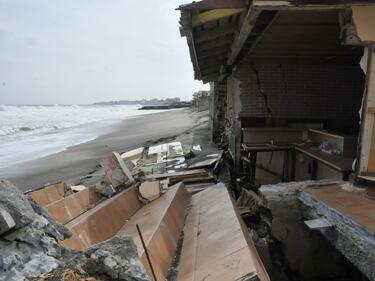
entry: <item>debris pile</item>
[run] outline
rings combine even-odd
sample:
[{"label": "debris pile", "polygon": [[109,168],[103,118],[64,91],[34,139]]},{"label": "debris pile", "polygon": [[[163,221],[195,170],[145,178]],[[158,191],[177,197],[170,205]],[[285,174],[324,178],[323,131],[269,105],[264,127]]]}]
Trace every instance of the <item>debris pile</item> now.
[{"label": "debris pile", "polygon": [[[221,153],[217,151],[207,151],[199,145],[195,145],[186,154],[181,142],[170,142],[156,145],[142,147],[123,153],[113,152],[101,162],[91,179],[97,183],[88,185],[83,182],[53,184],[23,194],[9,182],[1,182],[0,195],[0,229],[1,241],[0,264],[4,269],[0,274],[0,279],[11,280],[64,280],[68,281],[123,280],[145,281],[152,280],[154,276],[161,280],[165,279],[173,262],[179,253],[178,246],[182,233],[192,194],[211,188],[217,180],[215,173],[220,163]],[[214,189],[213,194],[221,191]]]}]

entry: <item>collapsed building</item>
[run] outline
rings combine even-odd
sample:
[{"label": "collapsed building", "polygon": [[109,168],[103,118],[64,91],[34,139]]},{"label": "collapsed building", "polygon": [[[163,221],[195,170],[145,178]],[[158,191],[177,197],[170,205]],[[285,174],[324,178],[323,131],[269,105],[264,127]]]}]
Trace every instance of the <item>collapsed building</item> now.
[{"label": "collapsed building", "polygon": [[[347,280],[337,272],[354,265],[363,276],[357,278],[375,279],[374,265],[375,225],[374,209],[375,153],[374,107],[375,89],[375,1],[346,0],[334,1],[301,0],[279,1],[256,0],[205,0],[180,6],[180,34],[187,40],[195,78],[211,85],[210,106],[211,140],[228,149],[232,168],[232,178],[240,188],[236,190],[239,197],[241,188],[256,192],[271,213],[268,219],[271,235],[278,244],[282,261],[271,257],[271,264],[281,263],[290,280]],[[266,268],[275,280],[282,280],[274,271],[270,264]],[[261,255],[265,264],[269,254]]]},{"label": "collapsed building", "polygon": [[[175,140],[165,143],[155,143],[122,153],[113,152],[100,162],[96,169],[75,184],[57,183],[23,193],[8,181],[0,181],[0,280],[83,280],[87,281],[104,280],[232,281],[337,280],[375,280],[375,207],[373,184],[375,177],[374,115],[375,111],[374,48],[375,2],[362,0],[338,0],[327,3],[317,0],[279,1],[255,0],[205,0],[181,6],[181,35],[187,39],[196,79],[211,83],[209,106],[211,138],[222,149],[195,136],[190,139],[186,134],[181,137],[183,144]],[[197,125],[200,133],[208,129]]]}]

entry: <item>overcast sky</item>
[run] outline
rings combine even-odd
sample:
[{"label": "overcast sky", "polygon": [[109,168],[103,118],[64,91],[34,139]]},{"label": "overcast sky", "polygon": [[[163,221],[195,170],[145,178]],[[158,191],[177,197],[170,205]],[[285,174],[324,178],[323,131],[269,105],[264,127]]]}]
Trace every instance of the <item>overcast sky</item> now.
[{"label": "overcast sky", "polygon": [[19,0],[0,0],[0,104],[25,104],[90,103],[100,101],[123,100],[128,99],[172,97],[178,96],[185,99],[195,91],[209,87],[194,79],[192,67],[186,42],[179,34],[179,13],[174,9],[180,4],[191,1],[172,0]]}]

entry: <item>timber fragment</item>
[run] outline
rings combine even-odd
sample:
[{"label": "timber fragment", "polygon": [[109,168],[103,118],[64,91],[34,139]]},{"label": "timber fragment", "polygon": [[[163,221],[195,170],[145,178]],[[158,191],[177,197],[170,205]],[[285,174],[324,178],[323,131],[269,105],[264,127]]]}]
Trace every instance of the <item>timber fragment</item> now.
[{"label": "timber fragment", "polygon": [[145,199],[149,201],[152,201],[160,197],[161,193],[160,182],[158,181],[147,181],[149,182],[145,182],[140,185],[139,190],[140,195]]}]

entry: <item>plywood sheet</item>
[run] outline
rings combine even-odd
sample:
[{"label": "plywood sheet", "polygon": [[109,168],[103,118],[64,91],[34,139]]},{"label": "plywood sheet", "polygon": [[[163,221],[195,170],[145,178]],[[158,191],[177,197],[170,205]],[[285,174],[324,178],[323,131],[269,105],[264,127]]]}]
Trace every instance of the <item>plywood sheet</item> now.
[{"label": "plywood sheet", "polygon": [[42,207],[43,207],[64,197],[65,189],[65,184],[63,183],[57,183],[32,192],[28,193],[29,196],[37,203]]},{"label": "plywood sheet", "polygon": [[203,191],[193,196],[191,213],[189,213],[184,230],[185,236],[183,244],[180,266],[180,270],[178,276],[178,281],[193,281],[204,280],[227,281],[242,280],[241,278],[257,275],[261,281],[270,280],[258,255],[247,230],[226,188],[223,184],[219,184]]},{"label": "plywood sheet", "polygon": [[183,227],[185,216],[185,210],[189,202],[190,196],[183,184],[179,183],[171,187],[165,194],[149,204],[146,205],[137,212],[121,229],[118,233],[120,235],[128,235],[132,236],[138,251],[139,256],[150,276],[152,276],[151,270],[145,255],[140,238],[137,231],[136,226],[138,224],[140,228],[158,280],[164,280],[168,270],[174,257],[181,231]]},{"label": "plywood sheet", "polygon": [[51,217],[55,219],[59,224],[65,224],[74,219],[86,211],[94,206],[100,200],[100,196],[96,192],[94,186],[60,199],[47,205],[44,207]]},{"label": "plywood sheet", "polygon": [[66,225],[73,233],[72,237],[59,243],[68,248],[79,249],[86,248],[111,238],[117,233],[127,220],[128,220],[137,212],[141,205],[136,192],[133,187],[128,189],[101,203],[92,209],[84,213]]}]

